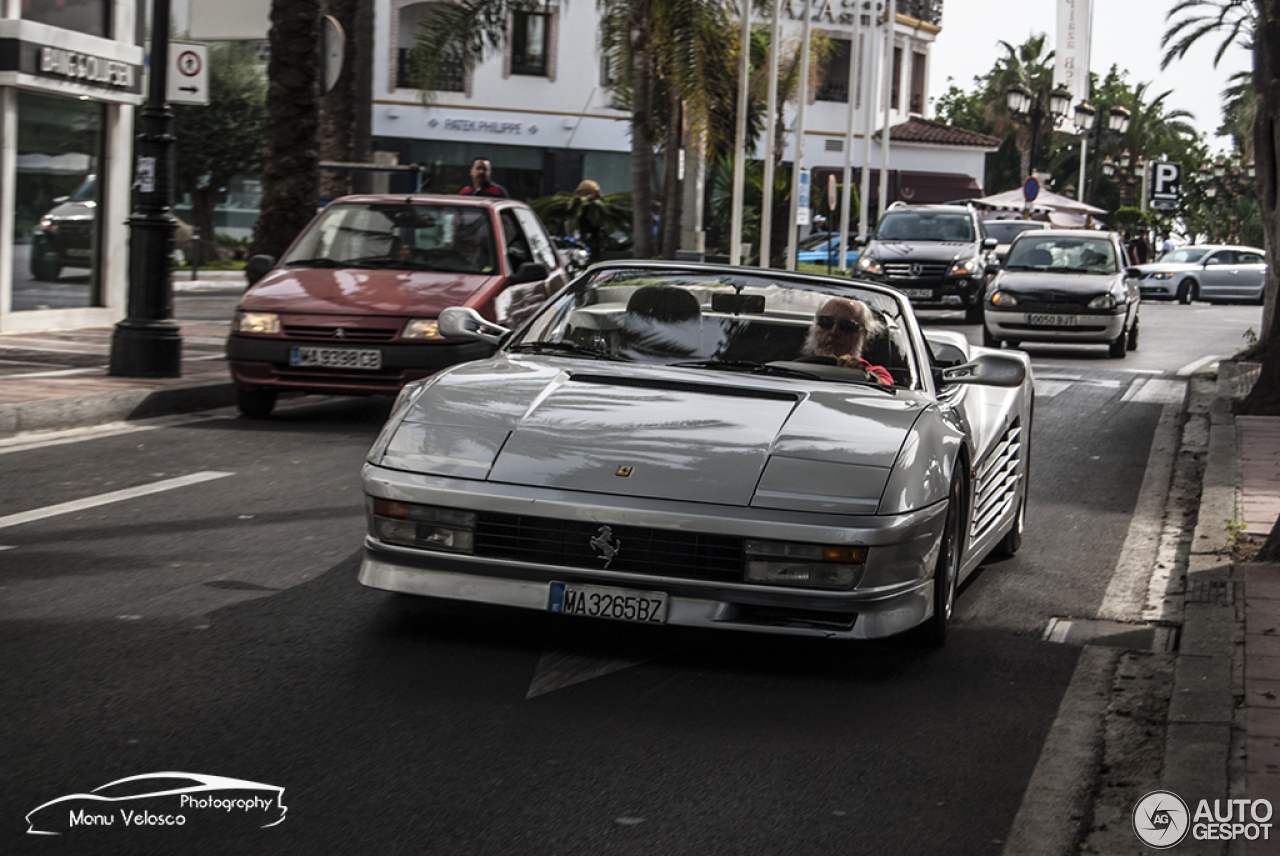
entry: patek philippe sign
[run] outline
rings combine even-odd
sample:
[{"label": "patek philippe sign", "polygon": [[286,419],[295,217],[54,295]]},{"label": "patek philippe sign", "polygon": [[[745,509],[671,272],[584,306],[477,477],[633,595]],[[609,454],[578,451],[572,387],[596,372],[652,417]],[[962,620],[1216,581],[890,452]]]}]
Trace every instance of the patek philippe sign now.
[{"label": "patek philippe sign", "polygon": [[426,123],[431,129],[480,135],[530,136],[538,134],[538,126],[519,122],[490,121],[456,118],[433,118]]},{"label": "patek philippe sign", "polygon": [[1065,86],[1076,102],[1087,100],[1089,96],[1089,78],[1092,8],[1093,0],[1058,0],[1056,59],[1054,79],[1055,85]]}]

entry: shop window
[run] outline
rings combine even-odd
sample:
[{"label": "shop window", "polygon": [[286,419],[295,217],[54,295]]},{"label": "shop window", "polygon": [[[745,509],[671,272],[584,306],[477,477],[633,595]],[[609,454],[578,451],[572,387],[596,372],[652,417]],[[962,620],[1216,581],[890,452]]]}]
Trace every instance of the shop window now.
[{"label": "shop window", "polygon": [[22,0],[22,19],[102,37],[110,37],[110,0]]},{"label": "shop window", "polygon": [[511,74],[537,76],[548,76],[549,30],[550,15],[545,13],[522,11],[515,11],[513,15],[511,39]]},{"label": "shop window", "polygon": [[96,178],[101,160],[105,104],[22,91],[18,92],[12,311],[100,306],[100,217],[103,185]]},{"label": "shop window", "polygon": [[851,44],[850,40],[834,39],[831,42],[832,49],[815,100],[844,103],[849,101],[848,83],[849,79]]}]

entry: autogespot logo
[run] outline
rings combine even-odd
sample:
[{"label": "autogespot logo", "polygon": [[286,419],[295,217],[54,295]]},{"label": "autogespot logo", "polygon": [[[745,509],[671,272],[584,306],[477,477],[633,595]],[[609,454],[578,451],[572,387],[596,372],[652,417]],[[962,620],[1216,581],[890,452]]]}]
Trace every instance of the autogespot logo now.
[{"label": "autogespot logo", "polygon": [[1135,832],[1143,843],[1156,849],[1166,849],[1175,846],[1183,840],[1187,834],[1189,826],[1188,807],[1181,798],[1169,791],[1153,791],[1142,798],[1133,809],[1132,824]]}]

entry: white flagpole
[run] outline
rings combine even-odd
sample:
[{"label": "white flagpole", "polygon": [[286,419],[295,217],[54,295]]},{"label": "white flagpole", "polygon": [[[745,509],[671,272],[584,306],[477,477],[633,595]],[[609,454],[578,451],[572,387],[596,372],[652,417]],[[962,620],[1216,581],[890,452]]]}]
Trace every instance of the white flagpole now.
[{"label": "white flagpole", "polygon": [[794,141],[794,158],[791,177],[790,214],[788,224],[789,237],[786,264],[786,270],[796,271],[798,250],[798,232],[797,225],[800,177],[803,167],[803,156],[805,127],[804,123],[808,94],[809,57],[811,41],[811,0],[805,0],[803,7],[803,16],[802,40],[799,75],[797,89],[797,110]]},{"label": "white flagpole", "polygon": [[886,8],[884,21],[885,23],[883,85],[884,124],[881,134],[881,140],[878,212],[881,217],[887,208],[889,152],[890,136],[892,76],[894,25],[895,18],[891,9]]},{"label": "white flagpole", "polygon": [[849,245],[849,234],[850,210],[852,202],[852,151],[854,143],[855,131],[857,68],[855,61],[861,29],[861,11],[854,7],[854,25],[851,31],[847,91],[847,126],[846,131],[843,172],[843,188],[841,208],[839,253],[838,260],[838,270],[843,273],[847,270],[847,256]]},{"label": "white flagpole", "polygon": [[867,54],[863,77],[865,82],[863,151],[859,227],[859,235],[866,236],[869,230],[870,179],[871,163],[871,145],[874,134],[874,123],[876,111],[876,98],[879,69],[878,54],[879,42],[876,29],[880,22],[880,4],[871,9],[870,25],[866,33],[866,44]]},{"label": "white flagpole", "polygon": [[739,67],[739,84],[732,197],[730,265],[741,265],[742,253],[742,233],[743,225],[745,170],[747,147],[746,135],[747,131],[750,36],[751,19],[750,0],[741,0],[742,10],[742,22],[741,57]]},{"label": "white flagpole", "polygon": [[775,166],[775,115],[777,107],[777,96],[779,65],[779,40],[782,0],[774,0],[773,14],[769,39],[767,104],[766,109],[765,157],[763,177],[759,266],[766,268],[770,265],[773,194]]}]

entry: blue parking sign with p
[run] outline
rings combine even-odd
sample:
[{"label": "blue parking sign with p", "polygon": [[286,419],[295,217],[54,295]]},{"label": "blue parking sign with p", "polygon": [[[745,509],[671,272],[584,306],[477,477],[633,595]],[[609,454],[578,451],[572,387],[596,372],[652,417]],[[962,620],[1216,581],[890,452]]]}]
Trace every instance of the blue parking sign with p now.
[{"label": "blue parking sign with p", "polygon": [[1180,164],[1172,162],[1155,162],[1150,165],[1151,173],[1151,200],[1157,207],[1166,208],[1172,208],[1176,206],[1180,197],[1180,181],[1181,173]]}]

